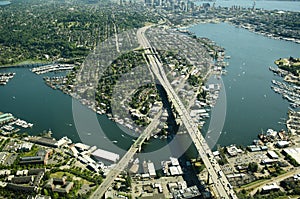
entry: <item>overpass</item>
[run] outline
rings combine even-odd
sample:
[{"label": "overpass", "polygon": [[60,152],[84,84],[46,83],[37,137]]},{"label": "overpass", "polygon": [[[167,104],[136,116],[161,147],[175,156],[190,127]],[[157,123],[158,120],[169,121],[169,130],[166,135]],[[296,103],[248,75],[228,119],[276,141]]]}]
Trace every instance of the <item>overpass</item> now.
[{"label": "overpass", "polygon": [[137,33],[138,41],[146,51],[145,53],[148,59],[149,64],[151,70],[157,79],[161,84],[164,88],[170,100],[178,113],[190,136],[195,146],[211,177],[213,185],[217,191],[217,198],[229,198],[236,199],[237,197],[233,189],[230,185],[225,175],[223,175],[220,166],[217,161],[213,157],[212,152],[201,133],[197,125],[193,121],[189,113],[183,104],[168,80],[161,63],[158,58],[154,48],[151,45],[145,36],[145,32],[150,26],[139,29]]}]

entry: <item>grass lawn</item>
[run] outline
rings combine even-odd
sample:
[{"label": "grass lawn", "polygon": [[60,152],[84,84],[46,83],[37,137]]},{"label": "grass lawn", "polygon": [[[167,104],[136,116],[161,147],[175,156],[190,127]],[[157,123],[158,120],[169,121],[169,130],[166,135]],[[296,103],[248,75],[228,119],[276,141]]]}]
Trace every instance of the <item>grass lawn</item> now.
[{"label": "grass lawn", "polygon": [[93,184],[93,183],[81,178],[76,176],[72,174],[67,172],[60,171],[55,173],[50,174],[50,177],[53,178],[62,178],[64,176],[68,176],[72,178],[72,180],[75,176],[75,179],[80,181],[81,183],[91,185],[89,184]]},{"label": "grass lawn", "polygon": [[23,157],[36,156],[37,153],[41,148],[35,145],[34,145],[30,151],[28,152],[26,152],[22,155]]}]

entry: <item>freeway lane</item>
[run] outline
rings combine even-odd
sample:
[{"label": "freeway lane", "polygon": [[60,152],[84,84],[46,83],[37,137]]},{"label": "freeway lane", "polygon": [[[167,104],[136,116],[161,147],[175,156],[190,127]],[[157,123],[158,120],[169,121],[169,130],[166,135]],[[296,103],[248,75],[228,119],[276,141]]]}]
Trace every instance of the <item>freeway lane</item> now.
[{"label": "freeway lane", "polygon": [[218,198],[237,198],[237,197],[234,191],[229,185],[229,182],[224,174],[223,176],[219,165],[213,157],[212,151],[210,149],[202,135],[197,126],[192,120],[187,110],[170,84],[164,71],[161,63],[156,55],[155,50],[151,45],[145,36],[145,31],[150,27],[144,27],[139,29],[137,34],[138,40],[144,49],[145,49],[149,64],[153,73],[161,84],[165,89],[169,97],[182,120],[198,151],[200,156],[209,172],[211,177],[211,179],[215,186],[217,191]]}]

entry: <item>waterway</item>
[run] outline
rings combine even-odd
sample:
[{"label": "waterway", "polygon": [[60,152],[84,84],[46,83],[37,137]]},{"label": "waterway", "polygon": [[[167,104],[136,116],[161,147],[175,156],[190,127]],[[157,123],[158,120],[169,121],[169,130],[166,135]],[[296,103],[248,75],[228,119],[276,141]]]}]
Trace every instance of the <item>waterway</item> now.
[{"label": "waterway", "polygon": [[226,54],[231,56],[231,59],[227,60],[229,63],[227,75],[223,76],[223,81],[225,85],[227,100],[227,107],[225,123],[217,144],[224,145],[235,144],[242,145],[246,145],[251,144],[252,140],[257,138],[257,134],[264,130],[271,128],[278,130],[285,129],[284,125],[277,123],[282,122],[281,118],[287,118],[288,102],[271,90],[271,80],[274,79],[281,81],[281,79],[268,70],[268,66],[274,66],[274,60],[283,57],[287,57],[291,56],[298,57],[300,50],[300,45],[295,43],[281,40],[277,40],[265,37],[261,35],[250,32],[244,29],[238,28],[226,23],[218,24],[199,24],[190,28],[190,31],[194,32],[197,36],[210,38],[218,44],[225,48]]},{"label": "waterway", "polygon": [[[28,67],[19,68],[6,68],[0,69],[0,72],[15,72],[16,74],[14,78],[5,86],[0,86],[0,102],[1,106],[0,111],[13,113],[15,117],[23,119],[35,125],[30,129],[26,129],[25,131],[32,135],[36,135],[47,131],[50,129],[52,132],[54,137],[59,139],[64,136],[67,136],[75,142],[81,141],[80,136],[78,135],[84,136],[84,135],[93,137],[95,133],[94,129],[91,128],[88,122],[89,116],[94,114],[92,111],[79,103],[75,101],[76,106],[85,117],[86,128],[80,132],[78,132],[74,124],[72,108],[72,98],[58,90],[53,90],[44,83],[43,76],[36,75],[30,71]],[[97,145],[105,147],[110,143],[109,140],[119,140],[124,149],[129,147],[130,142],[123,142],[120,139],[121,130],[111,121],[105,115],[96,115],[103,131],[108,132],[106,136],[101,138]]]},{"label": "waterway", "polygon": [[[263,9],[268,10],[277,10],[292,11],[299,12],[300,10],[300,2],[298,1],[286,1],[258,0],[259,1],[255,1],[255,8]],[[238,6],[246,8],[252,8],[253,6],[254,1],[252,0],[242,0],[238,1],[234,0],[217,0],[219,1],[215,1],[215,7],[221,6],[222,7],[227,7]],[[214,2],[210,1],[200,1],[196,2],[197,5],[201,5],[204,3],[209,3],[212,7]]]},{"label": "waterway", "polygon": [[[223,77],[227,99],[227,109],[224,127],[221,131],[221,135],[217,143],[223,145],[228,145],[233,143],[247,145],[251,143],[261,131],[261,129],[273,128],[279,130],[285,126],[278,124],[281,118],[287,118],[288,103],[270,89],[272,78],[279,80],[281,79],[275,76],[268,70],[268,66],[273,65],[273,61],[281,57],[298,56],[297,52],[300,52],[300,45],[291,42],[271,39],[230,25],[225,23],[219,24],[202,24],[196,25],[190,28],[198,36],[205,36],[215,41],[226,49],[226,53],[232,57],[229,61],[228,74]],[[75,142],[82,141],[90,145],[95,145],[101,148],[122,154],[124,153],[119,148],[127,149],[133,142],[135,138],[130,136],[124,132],[104,115],[98,115],[76,101],[74,103],[79,111],[84,125],[80,128],[75,127],[73,116],[72,98],[58,90],[54,90],[44,84],[43,77],[30,72],[28,67],[20,68],[6,68],[0,69],[0,72],[16,72],[15,77],[5,86],[0,86],[0,112],[12,112],[15,117],[23,119],[34,124],[33,128],[26,131],[33,135],[35,135],[51,129],[55,138],[60,138],[63,136],[67,136]],[[154,151],[157,147],[165,145],[169,141],[161,141],[157,139],[152,143],[146,145],[145,151]],[[149,158],[154,156],[160,160],[167,159],[170,153],[170,148],[166,147],[163,154],[148,153]],[[98,125],[94,123],[95,117],[101,128],[102,134],[100,134]],[[183,135],[184,138],[189,142],[188,135]],[[175,143],[171,148],[177,148]],[[116,147],[111,147],[113,142]]]}]

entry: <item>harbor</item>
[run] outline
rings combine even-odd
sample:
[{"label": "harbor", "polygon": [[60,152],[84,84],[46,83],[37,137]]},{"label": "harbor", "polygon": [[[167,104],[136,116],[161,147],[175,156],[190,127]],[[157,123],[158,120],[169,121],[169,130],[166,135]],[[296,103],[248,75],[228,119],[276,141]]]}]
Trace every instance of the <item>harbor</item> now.
[{"label": "harbor", "polygon": [[288,100],[290,102],[290,106],[294,108],[296,108],[300,106],[300,87],[293,85],[295,86],[289,85],[280,81],[272,80],[273,85],[271,87],[274,91],[275,92],[281,94],[283,98]]},{"label": "harbor", "polygon": [[38,75],[47,73],[52,72],[56,72],[68,70],[72,70],[74,67],[74,65],[68,64],[50,64],[52,65],[47,65],[43,66],[35,67],[31,69],[30,70],[34,73],[38,74]]},{"label": "harbor", "polygon": [[8,135],[14,133],[15,133],[21,130],[20,128],[26,129],[28,128],[32,128],[33,126],[33,124],[24,120],[15,118],[11,113],[5,113],[1,114],[0,112],[0,133],[3,135]]},{"label": "harbor", "polygon": [[[266,66],[271,66],[278,57],[296,56],[296,52],[299,52],[299,44],[295,44],[290,42],[269,39],[242,29],[238,29],[227,24],[201,24],[193,29],[200,30],[204,28],[207,32],[207,36],[226,48],[226,53],[232,57],[226,61],[230,63],[226,70],[228,71],[226,76],[221,76],[224,82],[227,95],[227,109],[225,125],[218,143],[222,145],[229,145],[233,143],[238,143],[245,146],[252,142],[262,128],[271,128],[278,129],[287,128],[282,124],[278,124],[281,118],[286,118],[289,102],[281,97],[272,90],[270,88],[273,79],[280,81],[281,76],[274,76]],[[19,118],[23,118],[34,124],[33,127],[26,130],[29,134],[36,135],[51,128],[54,137],[68,136],[76,142],[80,141],[80,135],[83,142],[88,144],[101,146],[105,149],[108,149],[110,140],[117,141],[116,145],[126,148],[133,142],[134,137],[131,137],[105,116],[97,114],[97,118],[103,131],[103,136],[96,136],[98,129],[91,122],[94,117],[95,113],[75,100],[75,104],[81,113],[84,124],[82,128],[76,129],[73,118],[72,109],[72,98],[65,94],[46,85],[42,75],[36,75],[30,71],[28,67],[19,67],[15,68],[3,68],[0,72],[7,73],[16,73],[15,77],[6,86],[0,87],[1,96],[0,103],[5,105],[2,110],[4,112],[9,112]],[[160,139],[155,139],[155,146],[161,146]],[[244,41],[250,39],[251,42],[245,47],[243,47]],[[145,146],[146,150],[153,150],[154,146],[148,145]],[[224,35],[220,37],[217,33],[224,30]],[[207,121],[203,126],[204,133],[208,125]],[[236,47],[237,41],[242,47],[238,49]],[[202,105],[200,109],[212,109],[211,107],[205,108]],[[251,54],[246,55],[243,51],[246,51]],[[251,59],[251,57],[257,57],[257,59]],[[259,52],[254,55],[250,53]],[[231,42],[238,38],[236,42]],[[124,124],[128,123],[124,120]],[[243,52],[245,56],[241,55]]]},{"label": "harbor", "polygon": [[67,79],[65,76],[57,76],[53,77],[45,77],[43,78],[46,84],[50,87],[54,89],[63,89],[62,86],[63,85],[66,83]]},{"label": "harbor", "polygon": [[15,73],[0,73],[0,85],[6,85],[15,75]]}]

